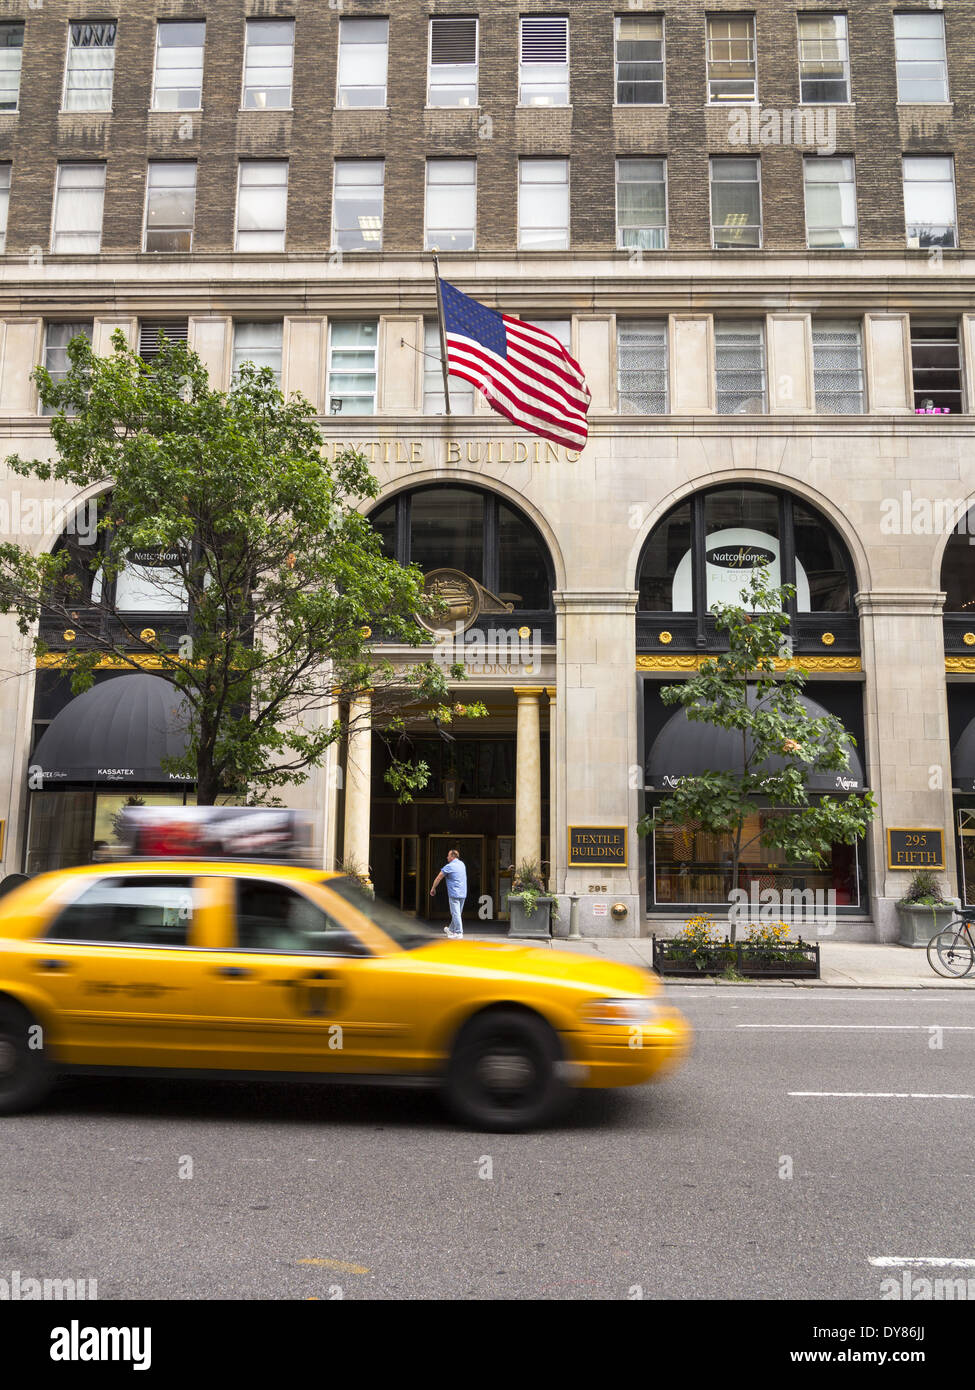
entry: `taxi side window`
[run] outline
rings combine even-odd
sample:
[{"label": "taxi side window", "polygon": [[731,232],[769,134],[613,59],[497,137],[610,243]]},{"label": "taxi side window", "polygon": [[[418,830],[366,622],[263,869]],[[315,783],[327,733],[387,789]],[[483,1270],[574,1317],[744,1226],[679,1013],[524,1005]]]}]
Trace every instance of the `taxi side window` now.
[{"label": "taxi side window", "polygon": [[237,880],[237,948],[243,950],[354,955],[363,953],[355,940],[343,927],[309,899],[282,884],[248,878]]},{"label": "taxi side window", "polygon": [[123,876],[100,879],[88,888],[55,919],[47,934],[48,938],[84,942],[166,947],[178,947],[187,945],[198,890],[191,877],[165,877],[153,876]]}]

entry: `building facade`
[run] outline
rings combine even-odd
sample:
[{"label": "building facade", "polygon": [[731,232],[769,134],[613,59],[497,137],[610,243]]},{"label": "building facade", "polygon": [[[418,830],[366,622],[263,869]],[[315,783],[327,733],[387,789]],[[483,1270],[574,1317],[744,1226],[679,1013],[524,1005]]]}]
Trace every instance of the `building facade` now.
[{"label": "building facade", "polygon": [[[445,848],[461,847],[482,918],[501,919],[513,863],[541,860],[559,897],[578,894],[584,933],[638,935],[668,928],[699,908],[722,914],[733,886],[824,895],[836,910],[825,929],[854,939],[890,939],[908,864],[935,866],[953,893],[975,902],[975,556],[969,544],[975,392],[975,0],[938,8],[862,0],[843,9],[807,4],[496,1],[482,11],[447,0],[212,0],[211,4],[4,0],[0,4],[0,427],[6,452],[43,458],[52,446],[30,371],[65,369],[65,343],[80,330],[105,352],[115,330],[150,357],[161,332],[186,338],[224,389],[242,360],[267,365],[317,407],[329,449],[362,448],[383,488],[372,515],[390,554],[420,565],[450,606],[451,627],[439,650],[468,666],[457,701],[484,700],[487,720],[457,720],[449,743],[432,727],[407,750],[431,764],[431,783],[411,807],[399,806],[383,781],[385,740],[362,731],[291,798],[319,815],[323,862],[368,865],[381,893],[424,916]],[[721,746],[690,735],[659,695],[719,646],[708,605],[738,592],[743,571],[761,563],[797,588],[789,634],[813,707],[839,715],[855,741],[849,772],[811,795],[873,791],[880,809],[870,835],[820,867],[782,863],[759,847],[732,886],[726,845],[690,826],[635,830],[677,777],[720,761]],[[57,664],[65,633],[45,633],[52,652],[31,670],[12,621],[0,625],[3,872],[33,871],[86,857],[128,795],[171,800],[193,795],[120,765],[108,746],[90,778],[51,782],[35,754],[71,698]],[[518,433],[458,379],[446,414],[435,323],[434,250],[445,278],[476,299],[549,329],[582,364],[592,393],[589,442],[580,453]],[[4,475],[0,514],[8,538],[50,547],[91,501]],[[135,569],[117,604],[175,639],[180,624]],[[132,679],[105,668],[99,684]]]}]

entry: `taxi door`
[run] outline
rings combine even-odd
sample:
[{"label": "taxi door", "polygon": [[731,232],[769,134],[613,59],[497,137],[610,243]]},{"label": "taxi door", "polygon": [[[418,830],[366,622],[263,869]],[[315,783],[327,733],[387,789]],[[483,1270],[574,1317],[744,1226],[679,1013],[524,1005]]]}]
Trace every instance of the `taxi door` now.
[{"label": "taxi door", "polygon": [[409,988],[404,969],[405,952],[378,956],[324,908],[311,887],[259,875],[241,875],[227,880],[233,884],[232,936],[208,975],[204,1013],[211,1031],[213,1064],[221,1068],[296,1073],[395,1073],[413,1071],[413,1028],[403,992]]},{"label": "taxi door", "polygon": [[49,1001],[57,1057],[68,1064],[122,1067],[179,1067],[204,1065],[206,1034],[198,1019],[209,962],[203,943],[215,917],[227,911],[220,903],[220,882],[177,871],[133,870],[93,874],[77,894],[50,918],[44,933],[24,943],[26,971]]}]

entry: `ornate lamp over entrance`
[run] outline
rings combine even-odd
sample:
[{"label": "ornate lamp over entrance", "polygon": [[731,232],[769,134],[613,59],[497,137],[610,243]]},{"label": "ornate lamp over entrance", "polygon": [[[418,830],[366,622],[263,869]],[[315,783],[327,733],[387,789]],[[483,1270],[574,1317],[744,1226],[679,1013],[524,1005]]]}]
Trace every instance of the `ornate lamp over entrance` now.
[{"label": "ornate lamp over entrance", "polygon": [[459,798],[460,779],[456,767],[452,764],[443,780],[444,801],[447,806],[455,806]]}]

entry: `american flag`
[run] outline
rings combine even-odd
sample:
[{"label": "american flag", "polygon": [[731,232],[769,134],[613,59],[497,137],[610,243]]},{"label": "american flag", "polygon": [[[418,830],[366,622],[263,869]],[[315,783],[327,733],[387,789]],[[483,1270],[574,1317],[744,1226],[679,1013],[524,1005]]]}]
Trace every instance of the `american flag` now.
[{"label": "american flag", "polygon": [[591,398],[582,369],[552,334],[489,308],[468,297],[447,282],[440,279],[448,370],[477,386],[493,409],[518,426],[573,450],[581,450],[588,439],[587,413]]}]

